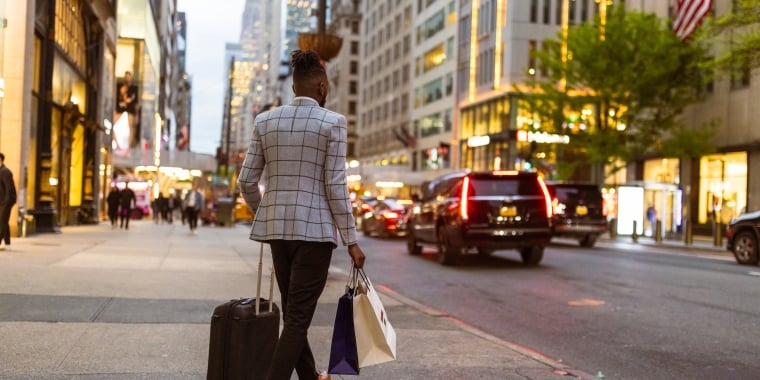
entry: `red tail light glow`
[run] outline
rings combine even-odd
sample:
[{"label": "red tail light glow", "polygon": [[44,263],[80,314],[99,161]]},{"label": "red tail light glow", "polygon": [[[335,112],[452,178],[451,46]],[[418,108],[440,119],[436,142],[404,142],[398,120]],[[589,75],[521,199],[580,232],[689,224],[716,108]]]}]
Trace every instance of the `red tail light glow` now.
[{"label": "red tail light glow", "polygon": [[538,177],[539,184],[541,188],[544,195],[545,203],[547,218],[551,218],[552,216],[552,201],[548,190],[541,176]]},{"label": "red tail light glow", "polygon": [[469,177],[464,177],[462,187],[460,205],[460,215],[463,220],[468,220],[469,216],[468,215],[468,207],[469,185]]}]

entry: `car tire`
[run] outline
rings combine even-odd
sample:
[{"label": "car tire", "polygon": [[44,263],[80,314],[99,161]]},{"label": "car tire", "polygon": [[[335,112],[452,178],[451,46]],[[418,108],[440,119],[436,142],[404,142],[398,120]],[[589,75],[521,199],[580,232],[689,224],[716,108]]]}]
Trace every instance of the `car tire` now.
[{"label": "car tire", "polygon": [[364,236],[370,236],[371,234],[367,225],[367,221],[365,219],[362,223],[362,232]]},{"label": "car tire", "polygon": [[525,265],[534,266],[539,264],[543,258],[544,248],[543,246],[532,246],[530,247],[525,247],[521,248],[520,252],[522,260]]},{"label": "car tire", "polygon": [[419,245],[417,240],[414,234],[411,230],[409,230],[407,236],[407,251],[409,255],[420,255],[422,252],[422,246]]},{"label": "car tire", "polygon": [[437,232],[438,248],[437,258],[439,263],[443,265],[451,265],[455,264],[458,258],[458,253],[456,249],[450,242],[445,232],[444,228],[438,228]]},{"label": "car tire", "polygon": [[591,234],[587,235],[581,239],[579,241],[581,247],[590,248],[592,248],[595,244],[597,239],[597,235],[596,235]]},{"label": "car tire", "polygon": [[737,262],[743,265],[756,265],[758,262],[758,242],[756,237],[751,231],[741,231],[733,238],[733,252]]}]

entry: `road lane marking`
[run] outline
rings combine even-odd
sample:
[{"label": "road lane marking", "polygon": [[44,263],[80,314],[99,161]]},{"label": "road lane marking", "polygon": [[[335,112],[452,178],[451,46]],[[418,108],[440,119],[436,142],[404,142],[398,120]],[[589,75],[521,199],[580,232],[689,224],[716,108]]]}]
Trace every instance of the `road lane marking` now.
[{"label": "road lane marking", "polygon": [[760,272],[755,271],[751,271],[747,273],[751,276],[760,276]]},{"label": "road lane marking", "polygon": [[591,299],[582,299],[578,300],[572,300],[568,302],[568,305],[573,306],[597,306],[604,305],[605,301],[601,300]]}]

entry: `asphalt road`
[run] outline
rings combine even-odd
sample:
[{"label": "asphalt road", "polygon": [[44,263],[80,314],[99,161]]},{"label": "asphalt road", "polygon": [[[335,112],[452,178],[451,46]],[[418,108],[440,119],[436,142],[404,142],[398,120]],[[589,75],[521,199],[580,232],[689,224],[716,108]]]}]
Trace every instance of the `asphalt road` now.
[{"label": "asphalt road", "polygon": [[384,285],[411,299],[444,312],[485,332],[606,379],[760,379],[760,268],[740,266],[733,259],[700,257],[685,251],[654,252],[650,249],[583,249],[574,244],[555,244],[547,248],[541,266],[523,267],[517,251],[499,251],[490,258],[468,257],[455,267],[443,267],[435,261],[433,249],[426,247],[422,256],[408,256],[403,239],[362,238],[360,242],[367,255],[366,271],[375,284]]}]

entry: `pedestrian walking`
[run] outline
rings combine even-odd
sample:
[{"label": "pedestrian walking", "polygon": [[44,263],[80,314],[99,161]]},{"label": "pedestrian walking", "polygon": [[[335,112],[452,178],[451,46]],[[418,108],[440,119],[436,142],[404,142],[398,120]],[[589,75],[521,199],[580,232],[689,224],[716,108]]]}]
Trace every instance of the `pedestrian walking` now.
[{"label": "pedestrian walking", "polygon": [[197,185],[193,185],[192,189],[186,195],[184,201],[185,217],[187,220],[191,234],[197,234],[197,226],[199,213],[204,204],[204,198]]},{"label": "pedestrian walking", "polygon": [[[328,77],[317,52],[295,50],[291,55],[295,97],[291,103],[259,114],[256,118],[251,140],[238,180],[238,185],[249,208],[256,211],[250,236],[252,240],[270,243],[273,264],[281,297],[284,325],[274,354],[268,380],[290,379],[294,369],[300,380],[320,379],[307,335],[318,300],[325,286],[332,253],[337,246],[336,229],[356,267],[363,267],[365,255],[357,243],[355,223],[349,198],[346,176],[347,124],[345,116],[323,108],[328,91]],[[258,191],[266,165],[266,188],[263,195]]]},{"label": "pedestrian walking", "polygon": [[163,193],[160,191],[158,197],[156,201],[157,209],[161,224],[162,223],[166,223],[168,218],[168,209],[169,205],[168,202],[168,198],[164,197]]},{"label": "pedestrian walking", "polygon": [[4,163],[5,157],[3,153],[0,153],[0,250],[10,249],[11,240],[10,239],[10,228],[9,226],[10,212],[12,208],[16,203],[16,190],[11,170],[6,167]]},{"label": "pedestrian walking", "polygon": [[117,187],[114,184],[111,188],[107,197],[107,211],[109,219],[111,223],[112,229],[116,228],[118,216],[120,200],[120,193]]},{"label": "pedestrian walking", "polygon": [[181,221],[182,225],[185,225],[186,219],[181,192],[182,191],[177,191],[175,194],[175,201],[174,199],[175,208],[179,210],[180,216]]},{"label": "pedestrian walking", "polygon": [[125,183],[125,188],[120,191],[120,228],[129,229],[130,214],[133,207],[136,198],[133,190],[129,188],[129,183],[127,180]]}]

